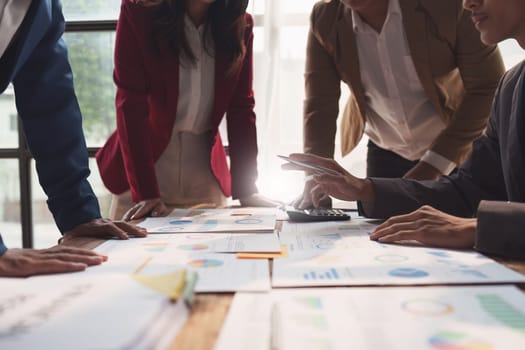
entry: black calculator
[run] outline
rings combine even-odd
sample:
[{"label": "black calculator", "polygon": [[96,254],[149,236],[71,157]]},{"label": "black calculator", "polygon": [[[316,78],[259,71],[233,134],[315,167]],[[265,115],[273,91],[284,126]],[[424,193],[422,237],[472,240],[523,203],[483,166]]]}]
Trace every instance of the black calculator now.
[{"label": "black calculator", "polygon": [[286,211],[289,217],[289,221],[296,222],[305,222],[328,221],[341,221],[350,220],[350,216],[342,210],[338,209],[324,208],[302,209],[288,209],[287,207]]}]

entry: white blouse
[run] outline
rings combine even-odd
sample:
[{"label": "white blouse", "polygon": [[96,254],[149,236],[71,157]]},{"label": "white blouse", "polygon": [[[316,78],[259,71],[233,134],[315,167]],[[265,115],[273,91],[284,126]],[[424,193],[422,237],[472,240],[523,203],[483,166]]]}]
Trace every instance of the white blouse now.
[{"label": "white blouse", "polygon": [[20,26],[31,3],[31,0],[0,0],[0,58],[2,56],[8,47],[13,37]]},{"label": "white blouse", "polygon": [[185,15],[185,30],[189,45],[196,59],[195,65],[188,59],[181,56],[179,67],[179,93],[176,118],[174,128],[175,131],[182,131],[200,134],[211,129],[211,115],[214,102],[215,64],[213,38],[209,32],[203,39],[204,28],[204,24],[197,28],[189,17]]},{"label": "white blouse", "polygon": [[449,173],[457,164],[429,149],[436,138],[446,128],[446,124],[438,113],[425,93],[414,66],[404,31],[402,14],[398,0],[390,0],[387,17],[379,34],[364,22],[356,12],[352,13],[360,62],[367,63],[361,65],[361,76],[367,99],[368,106],[365,132],[374,143],[383,148],[394,152],[409,160],[416,160],[420,159],[430,164],[445,174]]}]

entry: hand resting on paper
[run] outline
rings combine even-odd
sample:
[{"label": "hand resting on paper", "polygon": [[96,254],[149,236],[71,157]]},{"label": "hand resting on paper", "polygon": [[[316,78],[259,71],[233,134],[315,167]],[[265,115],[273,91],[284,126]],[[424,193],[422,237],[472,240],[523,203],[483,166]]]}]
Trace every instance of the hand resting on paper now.
[{"label": "hand resting on paper", "polygon": [[415,240],[425,245],[437,247],[460,249],[469,249],[473,248],[475,240],[477,222],[477,218],[462,218],[450,215],[440,211],[430,206],[424,206],[408,214],[392,217],[377,227],[370,237],[370,239],[379,241],[383,243],[391,243],[406,240]]},{"label": "hand resting on paper", "polygon": [[145,229],[123,221],[114,221],[107,219],[99,218],[76,226],[72,229],[64,233],[64,240],[68,240],[74,237],[84,236],[104,238],[115,237],[126,240],[130,237],[128,236],[143,237],[147,236],[147,231]]}]

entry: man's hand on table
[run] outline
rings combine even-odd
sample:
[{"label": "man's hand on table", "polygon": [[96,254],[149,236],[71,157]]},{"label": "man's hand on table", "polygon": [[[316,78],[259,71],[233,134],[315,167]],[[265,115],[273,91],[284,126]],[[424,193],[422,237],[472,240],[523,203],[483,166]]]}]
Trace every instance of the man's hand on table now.
[{"label": "man's hand on table", "polygon": [[103,238],[107,238],[114,237],[125,240],[129,238],[129,236],[142,237],[147,236],[147,230],[129,223],[122,221],[114,221],[107,219],[100,218],[77,226],[64,234],[64,239],[68,239],[73,237],[84,236]]},{"label": "man's hand on table", "polygon": [[370,237],[370,239],[379,241],[383,243],[391,243],[406,240],[415,240],[425,245],[438,247],[460,249],[472,249],[474,245],[477,222],[477,218],[462,218],[450,215],[440,211],[430,206],[424,206],[411,213],[392,217],[377,227]]},{"label": "man's hand on table", "polygon": [[107,257],[89,250],[64,246],[55,246],[51,248],[38,250],[34,249],[8,249],[4,254],[0,256],[0,276],[5,277],[26,277],[34,275],[71,272],[86,270],[87,266],[98,265],[107,260]]}]

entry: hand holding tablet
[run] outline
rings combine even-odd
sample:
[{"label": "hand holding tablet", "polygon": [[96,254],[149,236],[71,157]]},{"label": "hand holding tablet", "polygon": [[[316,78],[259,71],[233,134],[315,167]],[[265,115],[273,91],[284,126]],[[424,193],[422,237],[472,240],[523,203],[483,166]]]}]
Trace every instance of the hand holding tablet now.
[{"label": "hand holding tablet", "polygon": [[300,168],[305,171],[315,172],[315,173],[320,174],[337,175],[335,176],[343,175],[339,172],[322,166],[312,164],[305,162],[294,160],[286,156],[280,155],[276,155],[280,158]]}]

